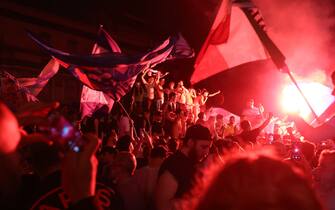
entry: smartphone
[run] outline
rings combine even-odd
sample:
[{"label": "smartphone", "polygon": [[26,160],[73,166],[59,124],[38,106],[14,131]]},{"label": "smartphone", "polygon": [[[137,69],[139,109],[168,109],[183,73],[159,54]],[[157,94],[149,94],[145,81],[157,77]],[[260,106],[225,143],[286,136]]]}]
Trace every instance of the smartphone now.
[{"label": "smartphone", "polygon": [[294,160],[300,160],[302,159],[302,155],[300,149],[298,147],[294,147],[292,148],[291,159]]},{"label": "smartphone", "polygon": [[53,140],[56,144],[62,148],[62,150],[67,150],[69,149],[75,152],[80,152],[82,147],[84,143],[79,130],[78,130],[69,122],[61,115],[58,113],[51,113],[48,117],[49,123],[48,134],[51,140]]}]

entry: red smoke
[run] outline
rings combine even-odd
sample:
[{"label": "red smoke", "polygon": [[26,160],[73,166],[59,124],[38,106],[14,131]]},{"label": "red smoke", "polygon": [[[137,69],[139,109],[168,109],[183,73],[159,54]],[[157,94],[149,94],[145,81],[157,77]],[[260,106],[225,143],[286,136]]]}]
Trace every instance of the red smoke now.
[{"label": "red smoke", "polygon": [[[334,50],[335,24],[335,3],[332,3],[332,0],[324,0],[320,1],[312,0],[254,0],[255,4],[259,7],[264,17],[269,35],[282,51],[287,59],[287,63],[293,72],[302,77],[330,84],[329,75],[335,68]],[[328,81],[322,81],[325,77]],[[318,74],[318,78],[314,77]]]}]

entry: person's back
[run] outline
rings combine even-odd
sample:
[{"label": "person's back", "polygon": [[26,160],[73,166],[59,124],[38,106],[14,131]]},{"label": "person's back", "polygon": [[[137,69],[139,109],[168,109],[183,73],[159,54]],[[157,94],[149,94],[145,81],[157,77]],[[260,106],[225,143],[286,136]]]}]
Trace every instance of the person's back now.
[{"label": "person's back", "polygon": [[167,151],[164,147],[160,146],[153,148],[150,154],[149,163],[149,165],[141,168],[135,171],[134,177],[139,187],[139,195],[138,195],[145,203],[145,207],[146,205],[147,209],[152,209],[154,206],[153,200],[154,194],[154,190],[156,186],[157,180],[158,175],[160,167],[166,156]]},{"label": "person's back", "polygon": [[133,177],[136,166],[136,159],[134,155],[129,152],[123,151],[116,154],[112,162],[110,170],[111,170],[111,178],[115,184],[115,187],[118,195],[122,198],[123,204],[125,210],[140,210],[145,208],[144,201],[140,199],[138,185],[135,178]]}]

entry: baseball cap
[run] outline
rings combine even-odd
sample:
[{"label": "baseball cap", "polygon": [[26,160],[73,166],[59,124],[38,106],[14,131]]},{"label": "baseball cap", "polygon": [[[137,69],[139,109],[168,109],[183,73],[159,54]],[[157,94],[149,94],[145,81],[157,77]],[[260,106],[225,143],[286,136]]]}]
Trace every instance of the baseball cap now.
[{"label": "baseball cap", "polygon": [[208,128],[203,126],[199,124],[195,125],[194,125],[188,128],[186,132],[185,139],[186,140],[192,139],[193,140],[206,140],[211,141],[212,139],[211,134]]}]

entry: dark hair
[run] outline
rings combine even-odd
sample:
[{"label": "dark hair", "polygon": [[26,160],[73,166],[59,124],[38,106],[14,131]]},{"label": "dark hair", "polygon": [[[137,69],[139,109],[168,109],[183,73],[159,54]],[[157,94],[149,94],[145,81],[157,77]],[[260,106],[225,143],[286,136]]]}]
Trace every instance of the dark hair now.
[{"label": "dark hair", "polygon": [[151,132],[154,133],[155,133],[159,135],[163,135],[164,134],[164,130],[162,126],[159,124],[155,123],[152,125]]},{"label": "dark hair", "polygon": [[109,146],[105,146],[103,147],[102,148],[100,154],[102,154],[102,155],[106,153],[112,154],[116,154],[117,152],[116,148]]},{"label": "dark hair", "polygon": [[104,105],[101,107],[93,113],[92,118],[97,119],[101,118],[107,115],[108,115],[108,113],[109,109],[107,105]]},{"label": "dark hair", "polygon": [[174,153],[177,151],[178,147],[178,142],[174,139],[170,139],[167,144],[169,151],[169,152]]},{"label": "dark hair", "polygon": [[250,123],[248,120],[243,120],[242,122],[241,120],[240,126],[242,130],[245,130],[249,127]]},{"label": "dark hair", "polygon": [[150,157],[153,158],[165,158],[167,154],[167,150],[162,146],[156,146],[158,147],[154,147],[151,151]]},{"label": "dark hair", "polygon": [[308,180],[284,162],[268,155],[254,154],[249,153],[244,157],[235,157],[227,161],[225,165],[220,165],[207,171],[206,179],[203,186],[200,183],[196,185],[191,196],[186,199],[182,205],[189,210],[221,209],[222,210],[238,210],[251,209],[264,210],[268,209],[285,210],[289,209],[300,210],[321,210],[322,207]]},{"label": "dark hair", "polygon": [[234,148],[238,148],[236,144],[236,143],[233,142],[233,141],[225,139],[220,139],[216,141],[215,141],[213,145],[214,146],[219,150],[217,151],[221,154],[224,154],[229,151],[233,150]]},{"label": "dark hair", "polygon": [[89,132],[95,133],[96,131],[94,122],[95,120],[95,118],[91,117],[87,117],[85,121],[82,121],[81,126],[81,131],[84,133],[91,133]]},{"label": "dark hair", "polygon": [[198,115],[198,118],[203,120],[203,119],[205,115],[205,113],[204,112],[200,112]]},{"label": "dark hair", "polygon": [[315,144],[311,143],[312,142],[304,141],[306,142],[302,142],[300,146],[301,151],[306,159],[306,160],[310,162],[311,161],[315,158],[315,151],[316,147]]},{"label": "dark hair", "polygon": [[184,144],[185,144],[190,140],[196,141],[197,140],[205,140],[212,141],[211,134],[208,128],[198,124],[195,125],[191,126],[187,129],[184,140]]},{"label": "dark hair", "polygon": [[117,151],[122,152],[120,151],[124,151],[129,152],[130,150],[131,141],[131,137],[129,135],[125,135],[120,138],[119,139],[116,143],[116,147]]}]

